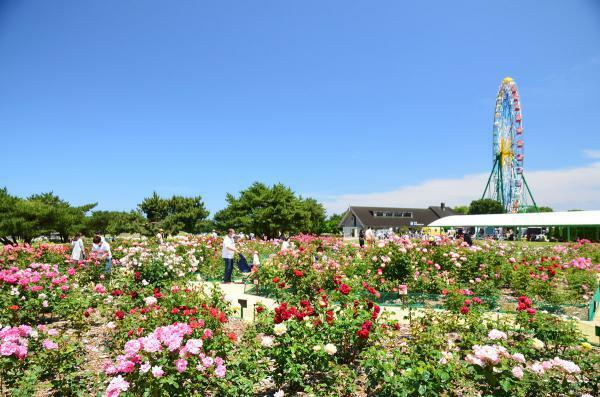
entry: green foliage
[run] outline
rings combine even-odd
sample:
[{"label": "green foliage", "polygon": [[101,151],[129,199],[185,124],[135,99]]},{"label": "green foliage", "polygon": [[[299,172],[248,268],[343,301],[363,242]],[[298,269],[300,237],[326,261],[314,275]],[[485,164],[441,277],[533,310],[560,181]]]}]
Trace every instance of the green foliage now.
[{"label": "green foliage", "polygon": [[157,230],[161,228],[171,234],[175,234],[181,231],[189,233],[196,233],[208,231],[211,225],[206,220],[209,214],[200,196],[193,197],[173,196],[167,199],[162,198],[154,191],[153,195],[144,199],[138,206],[141,211],[145,214],[153,229]]},{"label": "green foliage", "polygon": [[49,234],[54,232],[59,234],[63,242],[67,241],[69,236],[83,229],[85,225],[86,213],[96,206],[96,203],[79,206],[72,206],[51,192],[33,195],[25,199],[10,195],[5,187],[0,192],[0,241],[6,243],[14,243],[21,239],[29,243],[36,237]]},{"label": "green foliage", "polygon": [[540,207],[531,207],[527,208],[526,212],[529,213],[536,213],[549,212],[553,212],[554,210],[550,207],[546,206],[542,206]]},{"label": "green foliage", "polygon": [[86,234],[90,235],[97,233],[113,235],[117,235],[123,233],[130,233],[149,234],[146,220],[140,212],[136,211],[127,212],[117,211],[94,211],[86,221]]},{"label": "green foliage", "polygon": [[471,202],[468,213],[472,215],[473,214],[497,214],[504,213],[505,211],[502,205],[498,201],[491,199],[481,199],[479,200],[475,200]]},{"label": "green foliage", "polygon": [[463,215],[467,215],[469,211],[469,206],[465,205],[461,205],[463,206],[457,206],[452,208],[453,211],[458,214]]},{"label": "green foliage", "polygon": [[214,219],[218,229],[223,230],[234,228],[247,233],[251,232],[260,236],[265,235],[270,238],[276,237],[281,233],[285,234],[292,233],[318,233],[322,230],[325,218],[324,208],[316,200],[309,198],[305,199],[295,194],[290,188],[280,184],[276,184],[271,187],[261,183],[257,182],[241,192],[238,198],[228,193],[226,198],[228,206],[215,214]]},{"label": "green foliage", "polygon": [[341,229],[339,226],[339,224],[343,218],[343,214],[333,214],[328,217],[324,223],[322,231],[324,233],[335,234],[339,234]]}]

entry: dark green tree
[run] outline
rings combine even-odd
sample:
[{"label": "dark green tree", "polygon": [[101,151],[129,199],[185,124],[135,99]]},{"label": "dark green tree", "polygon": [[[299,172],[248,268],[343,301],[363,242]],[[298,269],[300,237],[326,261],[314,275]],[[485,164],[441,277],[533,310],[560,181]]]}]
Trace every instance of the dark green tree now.
[{"label": "dark green tree", "polygon": [[115,235],[123,233],[132,233],[149,234],[147,226],[147,221],[144,217],[141,212],[137,211],[123,212],[125,211],[95,211],[87,218],[86,233],[90,235],[96,233]]},{"label": "dark green tree", "polygon": [[339,224],[343,218],[343,214],[331,214],[327,219],[324,224],[322,232],[325,233],[335,234],[339,234],[341,229],[339,226]]},{"label": "dark green tree", "polygon": [[280,234],[307,233],[320,233],[325,219],[325,210],[315,199],[298,197],[290,188],[280,184],[276,184],[270,187],[262,183],[256,182],[240,193],[238,198],[231,194],[226,195],[227,207],[215,214],[214,221],[217,228],[222,231],[232,228],[248,233],[254,233],[260,236],[265,235],[270,238],[276,237]]},{"label": "dark green tree", "polygon": [[502,205],[498,201],[491,199],[481,199],[479,200],[475,200],[471,202],[468,213],[472,215],[475,214],[497,214],[504,213],[505,211]]},{"label": "dark green tree", "polygon": [[144,199],[137,207],[145,214],[153,233],[160,228],[164,229],[167,233],[174,234],[180,231],[191,233],[197,233],[207,231],[211,224],[206,219],[209,215],[200,196],[193,197],[173,196],[170,198],[161,198],[155,191],[152,196]]},{"label": "dark green tree", "polygon": [[27,243],[31,242],[33,238],[55,232],[59,234],[63,242],[68,241],[69,236],[82,230],[85,225],[86,213],[96,205],[95,203],[74,207],[51,192],[33,195],[25,199],[10,195],[5,187],[0,192],[0,241],[7,243],[17,243],[19,239]]},{"label": "dark green tree", "polygon": [[40,232],[46,233],[57,232],[63,242],[67,242],[70,236],[84,230],[86,225],[86,214],[98,204],[93,203],[75,207],[63,200],[52,192],[30,196],[26,201],[37,204],[36,208],[40,208]]}]

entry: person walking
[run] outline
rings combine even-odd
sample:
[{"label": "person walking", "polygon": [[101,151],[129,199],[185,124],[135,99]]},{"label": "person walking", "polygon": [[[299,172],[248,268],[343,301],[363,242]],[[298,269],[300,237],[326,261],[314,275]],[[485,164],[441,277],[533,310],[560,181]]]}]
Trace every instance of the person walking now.
[{"label": "person walking", "polygon": [[158,233],[156,234],[156,238],[159,245],[162,245],[164,242],[164,231],[163,229],[159,229]]},{"label": "person walking", "polygon": [[370,227],[366,230],[365,235],[365,237],[368,244],[368,245],[372,245],[373,244],[375,239],[375,235],[371,227]]},{"label": "person walking", "polygon": [[105,273],[110,273],[112,266],[112,255],[111,248],[107,241],[102,239],[101,235],[94,235],[93,241],[92,252],[96,252],[99,259],[105,260]]},{"label": "person walking", "polygon": [[73,261],[80,261],[85,259],[85,247],[83,241],[83,240],[80,234],[76,234],[71,244],[72,248],[71,259]]},{"label": "person walking", "polygon": [[234,255],[238,252],[235,245],[234,236],[235,230],[230,228],[227,234],[223,240],[222,257],[224,261],[225,267],[224,279],[224,283],[231,283],[231,276],[233,271],[234,261]]},{"label": "person walking", "polygon": [[359,234],[359,244],[362,249],[364,247],[365,239],[365,234],[363,230],[364,229],[360,229]]}]

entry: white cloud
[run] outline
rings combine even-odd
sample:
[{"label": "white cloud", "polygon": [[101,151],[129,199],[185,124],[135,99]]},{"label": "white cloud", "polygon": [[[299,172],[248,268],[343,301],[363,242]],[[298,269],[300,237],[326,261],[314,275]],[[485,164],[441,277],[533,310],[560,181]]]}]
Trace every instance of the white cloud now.
[{"label": "white cloud", "polygon": [[[444,202],[450,206],[469,204],[472,200],[480,198],[489,173],[479,173],[453,179],[437,179],[426,181],[416,185],[402,186],[393,191],[362,194],[346,194],[330,197],[321,197],[322,202],[329,213],[337,213],[345,211],[349,205],[412,207],[422,208]],[[538,205],[549,206],[556,210],[581,209],[600,209],[600,161],[581,167],[558,170],[534,171],[525,174],[526,178]]]},{"label": "white cloud", "polygon": [[583,150],[582,152],[584,156],[585,157],[591,159],[600,159],[600,150],[591,150],[587,149],[589,150]]}]

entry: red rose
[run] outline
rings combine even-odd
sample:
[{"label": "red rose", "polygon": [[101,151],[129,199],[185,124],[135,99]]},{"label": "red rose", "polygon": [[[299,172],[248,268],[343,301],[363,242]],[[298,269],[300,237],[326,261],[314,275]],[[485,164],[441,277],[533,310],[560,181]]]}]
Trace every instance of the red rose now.
[{"label": "red rose", "polygon": [[123,311],[119,310],[120,311],[115,312],[115,318],[119,320],[122,320],[124,318],[125,314]]},{"label": "red rose", "polygon": [[273,283],[278,283],[280,280],[280,278],[278,277],[274,277],[272,280]]},{"label": "red rose", "polygon": [[467,306],[463,306],[460,310],[461,313],[463,314],[467,314],[469,312],[469,308]]},{"label": "red rose", "polygon": [[468,306],[467,307],[471,305],[471,300],[467,299],[465,299],[464,302],[464,306]]},{"label": "red rose", "polygon": [[348,285],[344,284],[342,284],[339,289],[339,290],[343,295],[347,295],[349,294],[351,289],[350,288]]},{"label": "red rose", "polygon": [[230,341],[235,342],[233,343],[237,342],[238,338],[237,334],[236,334],[232,332],[228,334],[228,339],[229,337]]},{"label": "red rose", "polygon": [[303,275],[304,275],[302,271],[296,269],[295,271],[294,269],[294,275],[297,277],[303,277]]},{"label": "red rose", "polygon": [[362,328],[357,333],[358,337],[362,339],[368,339],[369,335],[369,330]]},{"label": "red rose", "polygon": [[17,305],[13,305],[8,308],[11,310],[16,311],[20,309],[21,308]]},{"label": "red rose", "polygon": [[255,309],[257,313],[260,313],[264,311],[264,307],[262,306],[256,306]]},{"label": "red rose", "polygon": [[141,279],[141,273],[138,271],[136,271],[134,275],[135,280],[138,281]]},{"label": "red rose", "polygon": [[179,313],[179,309],[175,307],[171,310],[171,314],[175,314]]},{"label": "red rose", "polygon": [[532,308],[528,308],[526,311],[529,315],[533,315],[532,316],[536,314],[536,310]]}]

